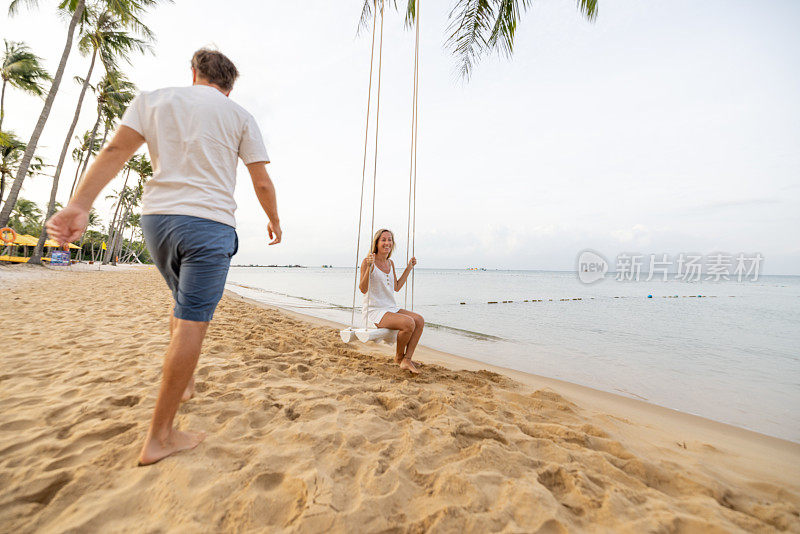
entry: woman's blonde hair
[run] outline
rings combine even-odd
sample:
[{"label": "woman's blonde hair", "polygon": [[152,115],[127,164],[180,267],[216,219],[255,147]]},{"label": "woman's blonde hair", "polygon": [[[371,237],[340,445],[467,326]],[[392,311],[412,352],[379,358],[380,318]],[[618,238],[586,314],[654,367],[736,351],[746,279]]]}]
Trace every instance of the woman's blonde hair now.
[{"label": "woman's blonde hair", "polygon": [[373,238],[372,243],[371,252],[376,255],[378,251],[378,243],[382,234],[387,231],[391,236],[392,238],[392,248],[386,258],[390,258],[392,253],[394,249],[395,243],[394,235],[392,231],[388,229],[379,229],[375,234]]}]

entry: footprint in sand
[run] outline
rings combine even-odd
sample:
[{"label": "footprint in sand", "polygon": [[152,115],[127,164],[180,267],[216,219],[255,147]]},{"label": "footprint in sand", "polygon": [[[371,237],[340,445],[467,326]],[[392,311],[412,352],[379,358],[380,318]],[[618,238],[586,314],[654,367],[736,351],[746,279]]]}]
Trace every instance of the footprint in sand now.
[{"label": "footprint in sand", "polygon": [[41,479],[26,483],[26,489],[34,488],[32,491],[15,499],[16,502],[23,502],[36,503],[45,506],[49,504],[62,488],[68,484],[72,479],[71,475],[64,473],[60,473],[54,477],[46,479]]},{"label": "footprint in sand", "polygon": [[110,398],[110,403],[115,406],[124,407],[131,407],[137,405],[141,400],[139,396],[131,395],[117,398]]},{"label": "footprint in sand", "polygon": [[262,473],[255,478],[251,484],[256,488],[263,491],[271,491],[281,484],[285,477],[284,473]]},{"label": "footprint in sand", "polygon": [[33,420],[19,419],[0,425],[0,431],[15,431],[26,430],[30,428],[38,425],[38,422]]}]

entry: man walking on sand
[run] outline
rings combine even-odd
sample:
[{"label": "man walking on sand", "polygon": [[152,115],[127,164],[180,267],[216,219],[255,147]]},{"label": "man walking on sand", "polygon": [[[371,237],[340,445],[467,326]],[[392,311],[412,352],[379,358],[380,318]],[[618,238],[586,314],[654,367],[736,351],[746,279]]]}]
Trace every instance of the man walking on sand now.
[{"label": "man walking on sand", "polygon": [[207,328],[222,294],[231,259],[238,247],[234,214],[236,205],[233,197],[238,157],[246,164],[258,199],[269,219],[268,232],[272,245],[280,242],[281,235],[274,188],[265,166],[269,160],[259,129],[253,116],[228,98],[238,74],[235,65],[219,51],[200,49],[191,60],[193,85],[140,93],[129,106],[113,139],[98,155],[68,205],[47,222],[48,233],[62,243],[76,240],[86,230],[89,210],[101,190],[115,177],[143,143],[147,143],[154,170],[153,177],[145,186],[141,224],[150,254],[173,294],[175,305],[170,320],[171,337],[163,365],[163,376],[150,428],[139,459],[139,465],[152,464],[174,453],[196,447],[206,436],[202,433],[178,430],[172,424],[181,401],[190,398],[194,392],[193,376]]}]

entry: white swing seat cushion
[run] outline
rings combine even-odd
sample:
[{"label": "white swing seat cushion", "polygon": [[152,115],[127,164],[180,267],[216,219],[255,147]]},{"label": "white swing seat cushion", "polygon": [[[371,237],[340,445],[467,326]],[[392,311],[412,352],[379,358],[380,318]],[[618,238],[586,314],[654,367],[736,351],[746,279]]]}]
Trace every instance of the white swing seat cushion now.
[{"label": "white swing seat cushion", "polygon": [[355,338],[364,343],[371,341],[378,342],[382,341],[388,344],[394,344],[396,341],[398,331],[384,328],[358,329],[348,328],[340,331],[340,335],[343,342],[348,343],[352,342]]}]

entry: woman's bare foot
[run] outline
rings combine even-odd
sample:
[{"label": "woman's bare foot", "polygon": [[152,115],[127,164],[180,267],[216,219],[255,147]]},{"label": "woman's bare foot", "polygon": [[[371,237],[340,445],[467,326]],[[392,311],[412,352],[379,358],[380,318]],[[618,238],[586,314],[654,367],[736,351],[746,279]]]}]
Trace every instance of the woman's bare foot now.
[{"label": "woman's bare foot", "polygon": [[400,363],[399,365],[401,369],[404,369],[409,371],[413,373],[414,374],[419,374],[420,372],[414,365],[412,361],[407,358],[404,358]]},{"label": "woman's bare foot", "polygon": [[206,433],[202,432],[180,431],[176,429],[172,429],[168,438],[162,441],[154,438],[149,435],[143,447],[139,460],[139,466],[151,465],[168,456],[184,450],[193,449],[203,441]]},{"label": "woman's bare foot", "polygon": [[195,391],[195,382],[194,377],[192,377],[183,394],[180,402],[185,402],[193,398]]},{"label": "woman's bare foot", "polygon": [[404,355],[400,354],[395,356],[394,361],[395,363],[400,364],[404,358]]}]

